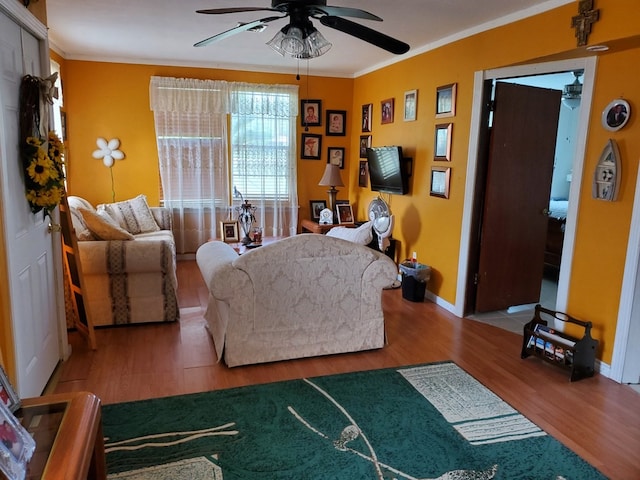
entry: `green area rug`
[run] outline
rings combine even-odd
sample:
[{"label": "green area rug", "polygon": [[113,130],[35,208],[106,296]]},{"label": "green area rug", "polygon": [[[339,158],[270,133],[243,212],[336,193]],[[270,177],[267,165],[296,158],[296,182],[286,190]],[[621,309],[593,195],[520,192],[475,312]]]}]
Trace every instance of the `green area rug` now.
[{"label": "green area rug", "polygon": [[433,364],[320,377],[180,396],[104,406],[103,419],[109,478],[134,480],[165,479],[265,480],[269,479],[314,480],[407,479],[474,479],[604,479],[603,475],[509,406],[453,362]]}]

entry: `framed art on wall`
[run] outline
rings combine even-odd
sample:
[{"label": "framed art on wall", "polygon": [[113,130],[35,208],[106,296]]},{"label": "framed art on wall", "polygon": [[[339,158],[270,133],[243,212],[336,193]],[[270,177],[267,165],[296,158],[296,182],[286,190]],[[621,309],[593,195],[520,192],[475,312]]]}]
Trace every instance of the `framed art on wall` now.
[{"label": "framed art on wall", "polygon": [[326,115],[326,136],[345,136],[346,116],[346,111],[338,110],[327,110]]},{"label": "framed art on wall", "polygon": [[327,154],[328,152],[327,159],[327,163],[331,163],[337,165],[342,169],[344,169],[344,164],[345,148],[341,147],[328,147]]},{"label": "framed art on wall", "polygon": [[371,132],[372,122],[372,112],[373,104],[367,104],[362,106],[362,117],[361,121],[362,127],[362,132]]},{"label": "framed art on wall", "polygon": [[609,131],[617,131],[623,128],[628,122],[631,112],[629,103],[622,99],[616,99],[609,103],[604,110],[602,114],[602,124],[605,129]]},{"label": "framed art on wall", "polygon": [[454,84],[445,85],[437,88],[436,93],[436,118],[450,117],[455,115],[456,96],[457,84],[453,83]]},{"label": "framed art on wall", "polygon": [[413,90],[405,92],[404,97],[404,121],[415,121],[417,117],[417,90]]},{"label": "framed art on wall", "polygon": [[322,136],[317,134],[308,134],[304,133],[302,136],[302,147],[303,149],[301,157],[303,159],[308,159],[319,160],[321,156],[321,150]]},{"label": "framed art on wall", "polygon": [[430,195],[433,196],[445,198],[449,198],[449,193],[450,175],[451,167],[431,167]]},{"label": "framed art on wall", "polygon": [[367,187],[368,162],[366,161],[360,161],[359,164],[359,184],[358,182],[359,187]]},{"label": "framed art on wall", "polygon": [[453,123],[448,123],[446,124],[438,124],[435,128],[434,151],[434,160],[439,161],[451,161],[451,153],[452,129]]},{"label": "framed art on wall", "polygon": [[360,136],[360,140],[359,157],[362,158],[367,158],[367,148],[371,147],[371,135],[362,135],[364,136]]},{"label": "framed art on wall", "polygon": [[322,105],[321,100],[314,100],[303,99],[301,102],[301,122],[303,127],[308,126],[321,126]]},{"label": "framed art on wall", "polygon": [[393,123],[394,119],[394,99],[392,98],[381,101],[381,124],[386,124]]}]

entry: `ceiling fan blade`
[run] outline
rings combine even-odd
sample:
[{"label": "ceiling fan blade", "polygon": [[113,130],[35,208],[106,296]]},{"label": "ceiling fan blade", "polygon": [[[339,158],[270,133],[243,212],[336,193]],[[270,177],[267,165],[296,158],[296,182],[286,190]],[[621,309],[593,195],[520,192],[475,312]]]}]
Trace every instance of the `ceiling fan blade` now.
[{"label": "ceiling fan blade", "polygon": [[344,16],[377,21],[384,21],[381,17],[360,9],[345,7],[317,5],[309,5],[309,9],[310,15],[323,14],[333,16]]},{"label": "ceiling fan blade", "polygon": [[208,9],[196,10],[196,13],[205,14],[220,14],[237,13],[255,11],[281,11],[276,9],[261,7],[235,7],[231,8],[224,8]]},{"label": "ceiling fan blade", "polygon": [[343,32],[358,38],[390,52],[396,54],[403,54],[410,50],[410,46],[403,42],[359,24],[336,16],[324,16],[319,18],[320,22],[326,26]]},{"label": "ceiling fan blade", "polygon": [[239,25],[233,28],[218,34],[212,36],[198,42],[194,44],[194,47],[200,47],[208,45],[214,42],[219,41],[239,33],[250,30],[257,27],[269,22],[280,19],[285,17],[286,16],[268,17],[258,20],[251,22]]}]

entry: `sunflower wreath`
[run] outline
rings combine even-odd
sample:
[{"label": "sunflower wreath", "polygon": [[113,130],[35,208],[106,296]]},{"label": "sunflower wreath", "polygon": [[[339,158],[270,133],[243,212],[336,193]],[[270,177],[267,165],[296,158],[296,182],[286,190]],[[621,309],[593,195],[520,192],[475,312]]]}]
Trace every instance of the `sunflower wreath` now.
[{"label": "sunflower wreath", "polygon": [[43,211],[45,216],[51,216],[51,212],[60,204],[65,193],[64,177],[64,144],[54,132],[49,132],[44,139],[40,131],[41,117],[46,116],[48,109],[42,109],[43,105],[50,102],[47,85],[51,85],[51,79],[42,79],[28,75],[23,78],[20,93],[20,136],[21,140],[20,149],[22,163],[25,173],[25,180],[26,198],[33,214]]}]

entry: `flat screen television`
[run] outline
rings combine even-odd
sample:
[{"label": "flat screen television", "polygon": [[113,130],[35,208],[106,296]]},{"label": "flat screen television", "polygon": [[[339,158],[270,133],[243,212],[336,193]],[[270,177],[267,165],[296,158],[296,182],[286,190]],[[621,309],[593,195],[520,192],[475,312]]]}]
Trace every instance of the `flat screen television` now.
[{"label": "flat screen television", "polygon": [[408,172],[403,157],[402,148],[399,146],[383,146],[367,148],[367,154],[370,184],[372,191],[403,195],[408,193]]}]

